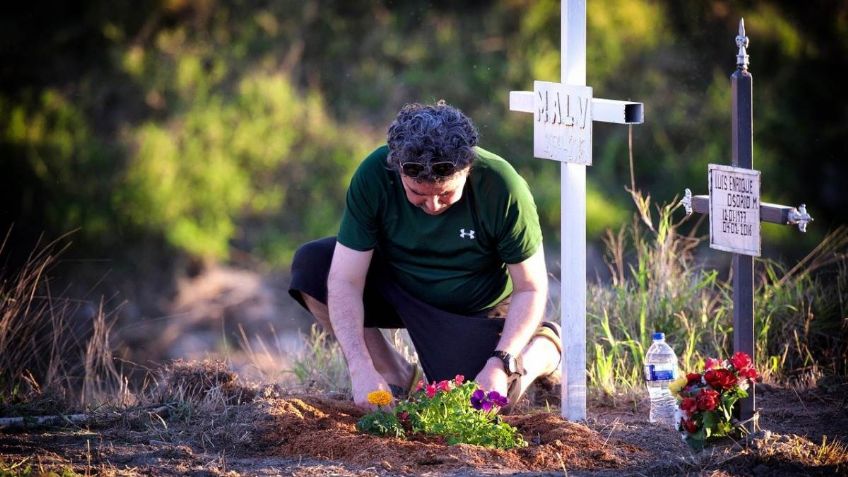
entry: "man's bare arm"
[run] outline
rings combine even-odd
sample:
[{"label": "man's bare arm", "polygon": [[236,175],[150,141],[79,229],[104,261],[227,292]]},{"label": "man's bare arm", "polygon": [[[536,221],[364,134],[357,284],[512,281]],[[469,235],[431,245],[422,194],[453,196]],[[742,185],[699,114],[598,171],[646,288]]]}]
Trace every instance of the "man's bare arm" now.
[{"label": "man's bare arm", "polygon": [[[524,261],[517,264],[508,264],[508,270],[513,282],[513,291],[503,331],[495,349],[505,351],[517,357],[530,340],[543,318],[547,299],[548,281],[543,249],[540,245],[536,253]],[[476,379],[484,388],[498,391],[505,394],[506,390],[506,375],[503,371],[502,363],[496,359],[490,359]]]},{"label": "man's bare arm", "polygon": [[379,389],[388,390],[388,385],[376,369],[367,348],[364,337],[364,317],[363,294],[368,268],[374,251],[357,251],[338,243],[335,248],[328,278],[328,305],[331,324],[336,338],[345,356],[350,374],[354,401],[357,405],[367,406],[366,393]]},{"label": "man's bare arm", "polygon": [[508,269],[513,282],[514,288],[503,332],[496,348],[516,356],[530,340],[543,318],[548,296],[548,280],[543,249],[541,245],[536,253],[521,263],[508,265]]}]

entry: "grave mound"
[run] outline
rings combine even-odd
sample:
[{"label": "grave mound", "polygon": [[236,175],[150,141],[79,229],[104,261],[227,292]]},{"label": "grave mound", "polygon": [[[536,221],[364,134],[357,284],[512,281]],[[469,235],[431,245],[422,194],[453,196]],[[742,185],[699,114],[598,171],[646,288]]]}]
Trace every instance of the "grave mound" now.
[{"label": "grave mound", "polygon": [[554,414],[540,413],[504,417],[505,420],[520,430],[529,444],[526,448],[507,450],[493,449],[463,444],[450,446],[432,438],[417,438],[410,440],[372,436],[356,432],[355,423],[364,413],[348,401],[341,401],[323,397],[302,395],[266,401],[265,417],[255,430],[255,443],[263,454],[294,458],[312,458],[327,459],[357,466],[373,466],[376,462],[385,469],[408,473],[439,471],[469,467],[479,470],[508,469],[512,471],[561,471],[565,466],[569,469],[611,469],[627,467],[628,463],[648,457],[647,451],[616,439],[609,439],[586,426],[566,421]]}]

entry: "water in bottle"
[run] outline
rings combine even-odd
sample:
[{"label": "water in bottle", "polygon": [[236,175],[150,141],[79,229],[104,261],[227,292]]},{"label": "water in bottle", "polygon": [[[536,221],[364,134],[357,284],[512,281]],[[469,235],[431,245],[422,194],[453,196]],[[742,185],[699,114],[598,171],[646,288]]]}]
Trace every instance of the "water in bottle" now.
[{"label": "water in bottle", "polygon": [[671,394],[668,388],[669,384],[677,378],[678,374],[677,358],[673,350],[665,341],[664,333],[658,332],[653,334],[653,342],[648,351],[645,358],[645,376],[650,397],[650,422],[657,423],[671,427],[676,427],[675,414],[677,405],[676,400]]}]

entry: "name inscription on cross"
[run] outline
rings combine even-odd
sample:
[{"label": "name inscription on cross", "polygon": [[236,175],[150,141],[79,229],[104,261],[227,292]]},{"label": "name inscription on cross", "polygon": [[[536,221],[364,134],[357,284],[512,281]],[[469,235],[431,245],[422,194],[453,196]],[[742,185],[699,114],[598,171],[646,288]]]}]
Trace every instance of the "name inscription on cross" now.
[{"label": "name inscription on cross", "polygon": [[643,122],[643,103],[609,100],[593,98],[592,88],[586,86],[586,0],[561,0],[561,83],[534,81],[534,92],[510,92],[510,110],[534,114],[534,157],[561,161],[561,316],[563,355],[562,366],[562,417],[571,420],[582,420],[586,418],[586,189],[585,176],[586,166],[592,163],[592,122],[597,121],[622,124],[637,124]]},{"label": "name inscription on cross", "polygon": [[[731,75],[732,97],[732,166],[709,164],[708,169],[709,195],[692,196],[691,190],[686,188],[682,202],[688,216],[694,212],[710,215],[710,248],[732,252],[734,352],[744,352],[755,358],[754,340],[753,257],[761,254],[760,221],[796,225],[805,233],[807,223],[813,220],[803,204],[797,208],[760,202],[760,171],[753,170],[752,99],[752,77],[748,70],[748,39],[744,31],[744,18],[740,23],[736,44],[738,48],[736,71]],[[739,417],[749,431],[755,430],[755,389],[751,388],[748,398],[740,400]]]}]

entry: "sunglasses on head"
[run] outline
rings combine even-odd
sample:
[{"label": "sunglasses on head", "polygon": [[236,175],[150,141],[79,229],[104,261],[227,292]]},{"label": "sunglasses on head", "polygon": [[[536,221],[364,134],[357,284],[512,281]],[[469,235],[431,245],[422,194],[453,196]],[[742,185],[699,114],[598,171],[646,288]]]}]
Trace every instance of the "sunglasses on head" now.
[{"label": "sunglasses on head", "polygon": [[428,166],[424,164],[416,162],[407,162],[401,164],[401,170],[403,174],[409,177],[414,178],[421,176],[429,169],[433,175],[441,177],[448,177],[452,175],[456,172],[456,165],[451,162],[445,161],[443,162],[437,162],[433,163]]}]

